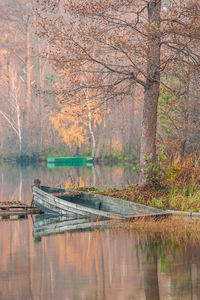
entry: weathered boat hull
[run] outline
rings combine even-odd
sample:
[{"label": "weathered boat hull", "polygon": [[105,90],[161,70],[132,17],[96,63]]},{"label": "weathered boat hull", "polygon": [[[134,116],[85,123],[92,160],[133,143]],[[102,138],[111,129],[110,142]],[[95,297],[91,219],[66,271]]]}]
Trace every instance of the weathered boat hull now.
[{"label": "weathered boat hull", "polygon": [[64,215],[68,214],[93,217],[97,216],[118,219],[124,218],[147,217],[145,216],[160,217],[168,215],[170,214],[162,210],[150,207],[136,203],[128,201],[92,193],[78,192],[73,191],[64,189],[54,188],[43,186],[33,186],[33,199],[36,206],[40,209],[47,213],[58,215]]}]

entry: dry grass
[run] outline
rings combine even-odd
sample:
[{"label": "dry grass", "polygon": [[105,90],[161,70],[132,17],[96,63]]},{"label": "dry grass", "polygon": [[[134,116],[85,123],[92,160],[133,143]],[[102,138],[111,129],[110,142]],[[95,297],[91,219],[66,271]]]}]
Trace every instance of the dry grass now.
[{"label": "dry grass", "polygon": [[131,221],[124,223],[125,227],[129,229],[139,230],[141,232],[159,232],[164,234],[166,233],[167,234],[171,233],[183,236],[193,232],[200,237],[200,219],[190,219],[182,217],[178,217],[170,216],[172,217],[161,218],[160,220],[156,220],[152,218],[147,219],[147,218],[137,218],[133,221]]},{"label": "dry grass", "polygon": [[99,190],[92,188],[83,188],[84,191],[97,193],[130,201],[162,209],[178,210],[185,211],[200,211],[200,186],[192,185],[194,186],[186,186],[182,188],[174,186],[162,185],[164,186],[148,186],[144,187],[134,186],[129,186],[119,190],[117,189],[110,189],[105,191]]},{"label": "dry grass", "polygon": [[168,183],[170,185],[174,185],[181,188],[193,185],[200,185],[200,159],[196,156],[189,155],[183,159],[179,158],[178,156],[171,167],[169,164],[166,164],[164,174],[164,181]]},{"label": "dry grass", "polygon": [[158,208],[165,209],[187,211],[200,211],[200,168],[198,159],[194,160],[194,157],[188,156],[184,161],[177,158],[172,166],[166,163],[163,172],[162,180],[158,183],[154,185],[150,186],[141,187],[132,185],[119,190],[114,188],[105,191],[99,190],[95,188],[85,188],[82,190],[89,192],[99,193],[105,195],[139,203]]},{"label": "dry grass", "polygon": [[191,245],[200,245],[200,220],[194,220],[181,218],[169,217],[164,219],[159,220],[149,219],[136,219],[133,221],[123,223],[123,228],[127,230],[137,232],[140,236],[145,236],[154,240],[155,240],[159,237],[163,241],[172,243],[175,245],[180,245],[184,246]]},{"label": "dry grass", "polygon": [[152,201],[152,197],[160,198],[161,197],[166,197],[169,193],[165,187],[159,187],[159,189],[155,186],[150,186],[142,187],[130,185],[130,186],[124,188],[119,190],[114,188],[115,189],[101,190],[96,190],[98,189],[87,187],[89,188],[83,188],[82,190],[89,192],[100,193],[100,194],[123,199],[135,202],[142,203],[147,205],[151,205]]}]

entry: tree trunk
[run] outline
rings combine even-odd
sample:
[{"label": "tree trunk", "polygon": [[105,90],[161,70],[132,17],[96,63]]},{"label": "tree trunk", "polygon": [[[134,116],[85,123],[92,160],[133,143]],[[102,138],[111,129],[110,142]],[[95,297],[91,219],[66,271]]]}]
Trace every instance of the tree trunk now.
[{"label": "tree trunk", "polygon": [[189,99],[190,95],[190,79],[188,75],[187,79],[186,83],[185,81],[186,91],[184,107],[184,119],[183,138],[181,142],[181,163],[183,163],[183,161],[185,154],[187,150],[188,143],[189,137],[189,129],[190,111]]},{"label": "tree trunk", "polygon": [[[7,64],[7,78],[8,92],[7,97],[8,95],[8,99],[10,99],[10,93],[11,89],[10,82],[11,82],[10,75],[10,59],[11,61],[10,54],[7,59],[6,66]],[[10,118],[12,118],[12,110],[10,106],[9,105],[10,114]]]},{"label": "tree trunk", "polygon": [[88,98],[88,94],[86,94],[86,105],[88,109],[88,125],[91,139],[91,143],[92,149],[91,156],[94,157],[95,155],[96,146],[96,142],[94,134],[94,130],[93,126],[92,117],[90,106],[90,104]]},{"label": "tree trunk", "polygon": [[[101,158],[102,156],[103,147],[104,141],[104,136],[103,132],[100,132],[99,131],[98,137],[96,150],[94,158],[95,157],[97,159]],[[103,131],[103,129],[101,130]]]},{"label": "tree trunk", "polygon": [[28,143],[27,139],[28,135],[28,130],[30,119],[31,109],[30,104],[31,106],[31,78],[30,59],[30,39],[29,24],[29,20],[30,16],[28,16],[25,24],[26,36],[26,56],[25,60],[26,68],[25,90],[25,95],[24,108],[23,115],[22,134],[22,146],[21,155],[23,156],[27,154],[27,147]]},{"label": "tree trunk", "polygon": [[144,95],[143,117],[142,124],[141,148],[140,157],[140,164],[141,168],[139,181],[139,185],[142,186],[147,185],[152,183],[152,169],[151,165],[156,163],[156,140],[157,118],[157,110],[159,94],[160,82],[160,34],[159,27],[160,29],[160,24],[161,0],[151,0],[148,5],[148,19],[150,28],[148,33],[149,37],[149,41],[147,57],[147,77],[145,90]]},{"label": "tree trunk", "polygon": [[21,125],[20,110],[19,104],[17,102],[16,105],[16,109],[17,123],[17,127],[18,135],[19,143],[20,157],[22,154],[22,138]]},{"label": "tree trunk", "polygon": [[157,265],[157,258],[156,253],[154,256],[150,258],[150,262],[143,262],[143,266],[144,282],[144,287],[146,300],[158,300],[160,299],[159,288],[158,274]]},{"label": "tree trunk", "polygon": [[132,89],[131,101],[130,112],[130,126],[129,143],[129,155],[133,154],[133,149],[135,141],[134,140],[135,135],[134,128],[134,123],[135,115],[134,117],[135,109],[135,92],[136,86],[134,85]]},{"label": "tree trunk", "polygon": [[29,17],[28,15],[26,26],[25,24],[26,30],[26,80],[27,96],[26,94],[27,100],[26,98],[27,104],[27,109],[28,117],[30,116],[31,108],[31,75],[30,58],[30,47],[31,49],[30,40],[29,22],[30,15]]},{"label": "tree trunk", "polygon": [[[79,156],[80,152],[79,154],[80,150],[79,146],[76,145],[75,148],[73,155],[74,157]],[[77,143],[78,145],[78,142]]]},{"label": "tree trunk", "polygon": [[[41,57],[39,57],[38,65],[39,69],[38,71],[39,75],[39,85],[41,93],[39,94],[38,103],[38,140],[37,145],[38,143],[38,152],[40,153],[42,149],[42,142],[43,136],[42,132],[43,126],[43,113],[44,95],[43,93],[44,89],[44,66],[43,68]],[[38,43],[39,43],[38,47],[39,53],[41,52],[41,48],[40,43],[41,43],[40,39],[38,39]]]},{"label": "tree trunk", "polygon": [[21,136],[21,151],[20,156],[25,156],[27,152],[26,137],[26,111],[24,110],[22,114],[22,121]]}]

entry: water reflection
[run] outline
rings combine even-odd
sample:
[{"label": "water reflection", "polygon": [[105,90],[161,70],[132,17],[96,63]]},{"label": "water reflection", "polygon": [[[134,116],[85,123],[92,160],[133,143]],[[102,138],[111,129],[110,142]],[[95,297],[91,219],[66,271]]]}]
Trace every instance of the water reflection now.
[{"label": "water reflection", "polygon": [[194,299],[198,300],[200,293],[200,261],[199,244],[174,244],[172,240],[163,240],[158,234],[156,239],[124,230],[123,229],[80,232],[69,232],[43,237],[39,243],[32,237],[33,225],[31,218],[16,222],[5,221],[0,223],[0,253],[1,257],[0,264],[0,299],[21,299],[57,299],[61,300],[70,299],[74,300],[85,299],[89,300],[120,299]]},{"label": "water reflection", "polygon": [[34,217],[34,226],[33,233],[34,239],[41,240],[42,237],[58,233],[61,233],[79,230],[77,231],[92,230],[97,229],[101,230],[109,227],[110,223],[112,224],[112,220],[107,219],[109,218],[101,217],[93,217],[81,216],[73,214],[63,215],[58,216],[47,214],[41,214],[43,215],[38,215]]},{"label": "water reflection", "polygon": [[[66,232],[64,227],[69,225],[69,219],[52,221],[40,216],[34,220],[30,215],[28,219],[18,220],[0,220],[0,299],[5,300],[50,299],[61,300],[70,299],[74,300],[135,299],[171,299],[196,300],[200,299],[200,254],[198,241],[186,242],[185,238],[179,243],[170,236],[163,238],[158,234],[151,237],[121,229],[112,229],[108,230],[104,228],[102,230]],[[0,165],[0,201],[20,201],[30,203],[32,198],[31,187],[34,178],[39,178],[48,186],[87,185],[95,185],[99,187],[124,185],[130,182],[135,182],[136,178],[131,168],[98,166],[94,170],[90,167],[72,168],[59,168],[49,169],[44,165],[22,167],[11,164]],[[47,234],[63,232],[46,236],[45,230],[53,230]],[[38,236],[34,236],[37,232]]]},{"label": "water reflection", "polygon": [[43,184],[51,186],[64,187],[66,188],[70,186],[95,186],[100,188],[117,187],[136,182],[137,178],[137,174],[134,173],[131,167],[111,166],[97,166],[83,167],[57,167],[50,169],[45,164],[22,166],[14,164],[0,164],[0,201],[11,201],[15,200],[30,203],[32,198],[31,187],[35,178],[40,178]]}]

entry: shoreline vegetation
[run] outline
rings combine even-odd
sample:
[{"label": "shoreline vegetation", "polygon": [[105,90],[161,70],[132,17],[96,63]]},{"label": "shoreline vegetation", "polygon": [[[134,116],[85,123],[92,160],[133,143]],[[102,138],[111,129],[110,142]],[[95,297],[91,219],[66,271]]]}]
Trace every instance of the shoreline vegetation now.
[{"label": "shoreline vegetation", "polygon": [[[114,188],[106,190],[100,190],[96,188],[87,187],[85,188],[81,188],[81,190],[93,193],[97,193],[108,196],[116,198],[120,198],[129,201],[131,201],[145,205],[165,210],[181,211],[186,212],[200,212],[200,187],[193,188],[195,187],[182,188],[178,188],[166,186],[160,186],[140,187],[137,185],[131,185],[122,189],[116,189]],[[194,190],[188,193],[190,188]]]},{"label": "shoreline vegetation", "polygon": [[159,176],[156,177],[154,184],[141,187],[141,186],[129,184],[129,186],[119,189],[114,188],[106,190],[100,190],[94,187],[90,188],[82,188],[82,190],[101,194],[123,199],[158,208],[165,210],[183,211],[192,212],[200,212],[200,171],[199,158],[194,159],[190,154],[187,158],[177,158],[173,163],[173,165],[166,161],[159,166]]},{"label": "shoreline vegetation", "polygon": [[[71,157],[75,156],[73,155],[64,151],[46,151],[48,152],[40,153],[34,153],[23,155],[11,154],[5,155],[1,155],[0,153],[0,162],[16,162],[24,164],[26,163],[43,162],[47,161],[47,157],[56,157],[54,158],[73,156]],[[131,164],[136,164],[137,162],[136,158],[134,156],[126,154],[119,154],[117,155],[104,155],[103,157],[94,159],[94,162],[100,164],[114,163]],[[79,156],[86,156],[90,157],[91,155],[90,153],[86,155],[85,154],[81,155],[76,155]]]},{"label": "shoreline vegetation", "polygon": [[189,219],[169,217],[165,219],[161,219],[157,221],[150,219],[146,221],[142,219],[135,220],[134,222],[130,222],[123,224],[123,228],[129,231],[133,231],[137,233],[140,240],[141,238],[151,240],[154,246],[158,246],[159,244],[163,244],[163,250],[167,252],[170,248],[174,248],[175,251],[182,248],[187,249],[188,245],[189,247],[196,246],[200,246],[200,219]]}]

